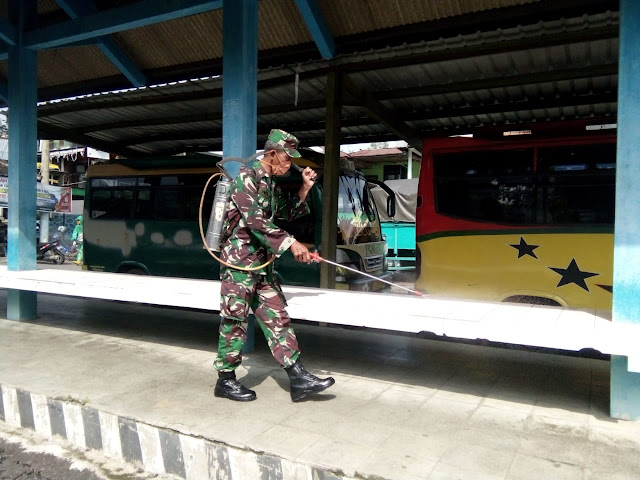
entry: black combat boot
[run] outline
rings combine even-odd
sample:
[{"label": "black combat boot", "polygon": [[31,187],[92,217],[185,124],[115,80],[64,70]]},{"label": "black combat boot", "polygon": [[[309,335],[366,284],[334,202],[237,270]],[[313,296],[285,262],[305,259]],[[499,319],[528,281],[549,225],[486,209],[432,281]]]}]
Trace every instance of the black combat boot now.
[{"label": "black combat boot", "polygon": [[214,390],[214,394],[216,397],[227,398],[236,401],[252,401],[257,398],[255,392],[243,386],[236,378],[235,371],[230,372],[218,372],[219,377]]},{"label": "black combat boot", "polygon": [[290,394],[293,402],[298,402],[303,400],[309,395],[323,391],[333,385],[336,381],[331,377],[321,379],[306,371],[301,361],[298,359],[292,366],[285,368],[290,380]]}]

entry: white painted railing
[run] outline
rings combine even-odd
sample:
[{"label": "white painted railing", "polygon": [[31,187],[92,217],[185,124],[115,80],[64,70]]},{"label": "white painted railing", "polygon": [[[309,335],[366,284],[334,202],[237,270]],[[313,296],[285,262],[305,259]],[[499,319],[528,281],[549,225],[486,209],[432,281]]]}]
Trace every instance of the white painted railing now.
[{"label": "white painted railing", "polygon": [[[611,322],[610,311],[574,310],[565,308],[504,303],[469,301],[406,295],[343,291],[285,286],[283,289],[289,305],[288,312],[295,319],[402,332],[428,332],[449,337],[468,339],[484,339],[495,342],[578,351],[588,347],[604,353],[627,356],[629,372],[640,372],[640,326]],[[62,270],[54,268],[15,272],[0,265],[0,287],[72,296],[135,302],[167,306],[186,307],[219,311],[220,282],[215,281]]]}]

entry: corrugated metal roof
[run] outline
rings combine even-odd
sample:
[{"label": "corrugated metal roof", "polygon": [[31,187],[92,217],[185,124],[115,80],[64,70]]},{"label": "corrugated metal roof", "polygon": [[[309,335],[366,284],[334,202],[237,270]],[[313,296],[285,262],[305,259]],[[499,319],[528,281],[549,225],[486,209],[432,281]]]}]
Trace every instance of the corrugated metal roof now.
[{"label": "corrugated metal roof", "polygon": [[[414,140],[438,133],[461,133],[484,127],[585,118],[608,118],[616,115],[617,99],[618,1],[614,0],[327,0],[318,3],[336,44],[338,54],[333,60],[322,60],[294,0],[260,0],[259,5],[258,40],[259,49],[258,146],[263,142],[270,128],[276,126],[295,132],[307,146],[324,144],[326,76],[333,69],[340,69],[348,80],[342,113],[342,143],[393,140],[400,137]],[[222,50],[222,9],[115,34],[110,36],[147,76],[149,82],[163,85],[104,94],[93,93],[131,86],[95,44],[45,50],[38,54],[39,97],[47,100],[67,95],[91,94],[76,99],[39,106],[39,132],[52,138],[64,138],[114,152],[126,154],[221,149],[222,123],[222,82],[220,78]],[[38,25],[44,26],[69,20],[54,0],[38,0]],[[99,11],[134,3],[134,0],[92,0]],[[0,0],[0,14],[6,18],[8,0]],[[0,77],[7,77],[7,60],[0,62]],[[296,92],[295,73],[301,79]]]},{"label": "corrugated metal roof", "polygon": [[[448,36],[442,32],[473,32],[478,22],[496,22],[501,18],[510,18],[516,22],[536,16],[561,15],[578,11],[585,13],[618,3],[612,0],[463,0],[323,0],[319,5],[340,53],[380,47],[380,42],[391,44],[414,43],[415,37]],[[147,76],[151,83],[189,78],[220,73],[222,52],[222,9],[118,33],[110,36]],[[130,86],[127,81],[92,44],[74,47],[57,48],[39,55],[39,84],[42,99],[100,91]],[[262,67],[292,64],[320,57],[294,0],[261,0],[259,4],[258,43]],[[45,26],[70,20],[54,0],[38,0],[38,26]],[[135,0],[94,0],[97,10],[104,10],[135,3]],[[8,0],[0,0],[0,15],[6,18]],[[0,75],[6,76],[6,61],[0,61]]]},{"label": "corrugated metal roof", "polygon": [[[259,75],[258,113],[258,146],[263,143],[270,128],[278,126],[298,135],[306,145],[322,145],[324,141],[326,77],[331,68],[340,68],[358,90],[368,92],[381,108],[418,134],[419,138],[438,133],[464,133],[483,127],[585,118],[598,119],[615,116],[617,105],[617,12],[605,11],[596,14],[550,20],[435,39],[342,55],[330,61],[316,60],[260,70]],[[91,96],[40,106],[39,111],[41,132],[51,135],[66,134],[68,139],[124,154],[138,154],[221,149],[222,123],[222,78],[204,78],[161,86]],[[345,94],[342,116],[342,143],[394,140],[401,136],[373,114],[357,95]],[[299,72],[300,80],[296,97],[295,72]]]},{"label": "corrugated metal roof", "polygon": [[541,0],[479,0],[475,1],[461,0],[435,1],[407,0],[351,0],[347,2],[340,0],[327,0],[319,4],[333,35],[338,37],[423,22],[436,20],[489,10],[514,6],[539,3]]}]

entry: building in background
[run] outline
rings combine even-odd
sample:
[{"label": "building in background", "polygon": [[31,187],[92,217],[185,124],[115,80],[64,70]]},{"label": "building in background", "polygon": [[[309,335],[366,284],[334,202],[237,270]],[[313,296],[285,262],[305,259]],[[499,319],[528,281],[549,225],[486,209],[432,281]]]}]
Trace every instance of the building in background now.
[{"label": "building in background", "polygon": [[[405,141],[393,141],[380,143],[367,143],[347,145],[341,145],[340,158],[351,162],[355,169],[363,173],[367,179],[380,181],[419,178],[421,162],[421,152],[408,146]],[[324,147],[310,147],[311,153],[315,152],[324,155]],[[318,161],[322,163],[322,158]]]},{"label": "building in background", "polygon": [[392,148],[378,148],[366,149],[350,152],[341,152],[341,158],[345,158],[353,162],[356,169],[362,172],[367,179],[380,181],[419,178],[421,159],[421,153],[414,149],[407,147],[394,147]]},{"label": "building in background", "polygon": [[[97,163],[103,162],[109,160],[109,154],[86,146],[82,146],[63,140],[51,140],[50,163],[49,167],[50,173],[50,184],[58,186],[67,186],[72,188],[72,215],[77,215],[82,214],[85,186],[85,175],[88,166]],[[41,165],[40,158],[40,147],[38,150],[38,181],[40,181],[40,169]]]}]

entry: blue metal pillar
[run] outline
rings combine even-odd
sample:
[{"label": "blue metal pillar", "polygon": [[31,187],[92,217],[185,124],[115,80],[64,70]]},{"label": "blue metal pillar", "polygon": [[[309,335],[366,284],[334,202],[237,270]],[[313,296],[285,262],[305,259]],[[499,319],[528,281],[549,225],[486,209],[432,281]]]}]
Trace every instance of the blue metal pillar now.
[{"label": "blue metal pillar", "polygon": [[[245,158],[255,154],[257,142],[257,33],[258,5],[257,0],[224,0],[223,7],[223,157],[231,156]],[[251,315],[249,319],[248,334],[243,351],[249,352],[254,350],[255,317]],[[240,169],[240,163],[235,162],[227,164],[227,171],[233,176],[237,175]]]},{"label": "blue metal pillar", "polygon": [[[257,19],[258,8],[257,0],[225,0],[223,7],[223,157],[233,156],[245,158],[255,153],[257,144]],[[239,172],[240,167],[239,163],[231,163],[228,168],[229,173],[234,176]]]},{"label": "blue metal pillar", "polygon": [[[8,209],[9,215],[7,261],[9,271],[32,270],[36,268],[36,203],[37,113],[37,52],[23,48],[23,31],[35,25],[37,4],[36,0],[11,0],[9,4],[9,19],[19,32],[16,44],[8,48],[8,100],[10,120],[8,176]],[[35,292],[16,290],[10,290],[8,295],[7,318],[14,320],[31,319],[35,318],[37,296]]]},{"label": "blue metal pillar", "polygon": [[[640,3],[635,0],[620,0],[619,82],[618,91],[618,126],[615,227],[614,242],[613,321],[636,324],[640,324],[640,275],[640,219],[638,215],[640,208],[640,140],[638,133],[640,129],[640,58],[637,53],[640,48]],[[640,374],[629,372],[627,368],[627,358],[614,356],[611,360],[610,413],[613,418],[640,420]]]}]

